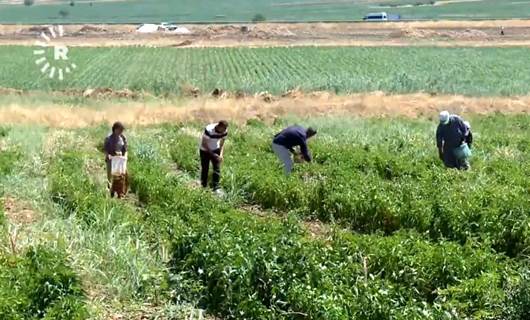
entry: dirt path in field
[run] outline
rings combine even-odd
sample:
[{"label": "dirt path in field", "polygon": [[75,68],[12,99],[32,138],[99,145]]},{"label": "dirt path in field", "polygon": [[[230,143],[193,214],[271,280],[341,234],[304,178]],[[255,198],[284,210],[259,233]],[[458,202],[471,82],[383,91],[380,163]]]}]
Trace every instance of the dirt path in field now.
[{"label": "dirt path in field", "polygon": [[[530,20],[492,20],[490,21],[435,21],[413,22],[359,23],[314,23],[278,24],[267,23],[261,24],[193,25],[183,25],[189,30],[189,34],[179,34],[161,31],[149,34],[141,34],[136,31],[137,25],[65,25],[65,37],[59,41],[69,46],[138,46],[161,47],[227,47],[248,46],[252,47],[289,46],[305,46],[309,45],[326,46],[530,46]],[[40,36],[41,32],[47,32],[49,26],[0,25],[0,45],[24,45],[33,46]],[[501,28],[504,28],[504,35],[501,35]]]},{"label": "dirt path in field", "polygon": [[40,214],[35,211],[30,204],[19,200],[11,196],[5,196],[4,201],[4,208],[5,214],[9,222],[14,225],[19,226],[23,226],[32,224],[40,218]]},{"label": "dirt path in field", "polygon": [[7,194],[3,199],[5,216],[7,221],[7,240],[11,252],[15,253],[19,252],[29,243],[32,236],[32,226],[42,218],[42,215],[35,210],[28,202],[20,200]]},{"label": "dirt path in field", "polygon": [[101,107],[96,108],[82,107],[72,107],[51,104],[45,105],[10,103],[0,107],[0,124],[8,124],[41,125],[62,128],[77,128],[97,125],[103,123],[111,123],[119,119],[129,125],[146,125],[172,122],[211,121],[223,118],[235,123],[244,123],[250,119],[258,119],[268,122],[285,115],[310,116],[335,115],[370,117],[386,117],[435,118],[438,112],[445,109],[460,114],[517,113],[530,114],[530,96],[505,98],[497,97],[432,96],[425,94],[388,95],[379,92],[344,96],[338,96],[325,92],[320,92],[305,94],[292,91],[289,95],[282,97],[274,97],[267,95],[237,98],[217,98],[207,97],[191,98],[177,102],[156,101],[147,103],[136,101],[118,103],[104,100],[100,101]]}]

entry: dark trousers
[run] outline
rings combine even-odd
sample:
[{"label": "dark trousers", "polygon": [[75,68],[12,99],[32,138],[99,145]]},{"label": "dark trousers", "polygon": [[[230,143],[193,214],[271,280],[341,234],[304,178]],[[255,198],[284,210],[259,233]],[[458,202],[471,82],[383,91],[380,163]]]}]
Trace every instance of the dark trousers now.
[{"label": "dark trousers", "polygon": [[111,162],[110,160],[106,160],[106,164],[107,176],[109,189],[112,182],[112,176],[111,169],[112,171]]},{"label": "dark trousers", "polygon": [[[200,150],[201,170],[201,183],[203,187],[208,187],[208,179],[210,162],[212,163],[214,171],[213,174],[213,179],[212,188],[215,190],[219,188],[220,177],[221,173],[221,162],[215,157],[207,151]],[[220,149],[213,151],[214,154],[220,155]]]}]

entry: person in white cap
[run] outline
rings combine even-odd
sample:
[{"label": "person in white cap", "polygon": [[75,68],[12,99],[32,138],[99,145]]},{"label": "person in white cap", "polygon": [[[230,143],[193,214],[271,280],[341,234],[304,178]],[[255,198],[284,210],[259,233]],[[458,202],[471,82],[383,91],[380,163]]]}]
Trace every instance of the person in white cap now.
[{"label": "person in white cap", "polygon": [[455,115],[451,115],[448,111],[442,111],[439,116],[440,123],[439,123],[436,134],[436,140],[440,158],[448,168],[456,168],[461,170],[465,170],[469,169],[469,160],[465,157],[457,157],[456,152],[458,149],[466,143],[466,139],[470,130],[459,116]]}]

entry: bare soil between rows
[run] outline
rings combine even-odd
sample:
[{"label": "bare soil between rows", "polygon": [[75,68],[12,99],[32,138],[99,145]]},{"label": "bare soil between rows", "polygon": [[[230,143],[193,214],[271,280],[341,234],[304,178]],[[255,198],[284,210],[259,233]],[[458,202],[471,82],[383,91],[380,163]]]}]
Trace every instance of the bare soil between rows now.
[{"label": "bare soil between rows", "polygon": [[[492,20],[488,21],[435,21],[413,22],[359,23],[297,23],[293,24],[277,23],[209,25],[184,25],[191,34],[173,34],[169,32],[159,32],[148,34],[141,34],[136,32],[137,25],[65,25],[65,37],[61,38],[60,42],[69,46],[137,46],[160,47],[237,47],[241,46],[256,47],[287,46],[454,46],[475,46],[479,47],[498,46],[530,46],[530,20]],[[49,26],[0,25],[0,45],[22,45],[33,46],[39,38],[41,32],[46,31]],[[501,28],[505,30],[501,36]]]},{"label": "bare soil between rows", "polygon": [[141,126],[166,123],[177,123],[225,119],[242,125],[252,118],[269,123],[280,117],[291,115],[302,117],[321,116],[388,117],[399,117],[435,119],[439,111],[446,110],[464,115],[502,113],[507,114],[523,114],[530,115],[530,96],[512,97],[472,97],[445,95],[431,95],[422,93],[412,94],[390,95],[380,92],[367,93],[339,96],[326,92],[301,93],[294,92],[288,95],[277,97],[266,95],[221,98],[207,97],[188,98],[177,101],[159,100],[146,102],[138,100],[114,101],[102,99],[97,101],[98,107],[70,106],[62,104],[44,103],[40,106],[34,103],[15,102],[5,103],[0,109],[0,123],[11,125],[39,125],[60,128],[77,128],[93,126],[120,120],[131,126]]}]

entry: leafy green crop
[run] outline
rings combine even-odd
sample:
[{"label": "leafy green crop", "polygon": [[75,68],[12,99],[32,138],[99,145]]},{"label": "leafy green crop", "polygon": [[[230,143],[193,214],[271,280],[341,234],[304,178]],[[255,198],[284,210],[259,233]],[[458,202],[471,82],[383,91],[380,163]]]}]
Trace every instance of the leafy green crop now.
[{"label": "leafy green crop", "polygon": [[63,252],[42,247],[31,248],[22,256],[17,256],[4,252],[0,252],[0,318],[8,320],[37,319],[53,319],[76,320],[86,319],[88,315],[84,303],[84,294],[78,277],[66,263],[66,257]]},{"label": "leafy green crop", "polygon": [[[472,171],[464,173],[446,170],[437,158],[433,134],[434,124],[405,121],[313,120],[317,126],[322,126],[321,134],[310,143],[315,157],[313,165],[299,165],[295,174],[290,178],[284,178],[278,162],[270,149],[271,137],[279,128],[270,129],[249,127],[236,130],[230,138],[226,156],[224,185],[227,190],[242,196],[245,201],[281,211],[295,211],[305,216],[326,221],[337,220],[352,229],[364,233],[384,232],[389,235],[401,229],[414,229],[429,236],[433,240],[448,238],[464,243],[471,238],[475,238],[513,257],[526,251],[529,246],[530,183],[528,179],[530,163],[525,154],[529,138],[528,117],[497,117],[477,119],[475,125],[477,139]],[[171,153],[178,167],[194,175],[197,171],[196,140],[184,130],[176,134]],[[503,130],[508,122],[512,124],[509,133]],[[506,161],[506,156],[511,157],[511,161]]]},{"label": "leafy green crop", "polygon": [[198,300],[199,304],[211,311],[234,319],[277,319],[290,318],[337,319],[353,318],[374,319],[441,319],[453,317],[495,317],[501,314],[500,306],[505,302],[504,283],[515,276],[505,259],[488,250],[470,244],[463,246],[449,242],[431,243],[422,239],[419,234],[403,232],[387,237],[336,232],[326,241],[309,239],[295,219],[258,218],[230,208],[227,204],[199,190],[190,189],[180,178],[166,174],[164,164],[151,158],[141,157],[131,163],[133,190],[138,193],[150,213],[149,218],[163,236],[173,243],[172,285],[179,299]]},{"label": "leafy green crop", "polygon": [[[527,264],[529,195],[528,116],[496,116],[472,118],[476,141],[471,172],[456,172],[443,168],[436,156],[433,138],[435,124],[421,120],[313,118],[306,124],[316,126],[320,133],[310,144],[315,157],[313,165],[298,164],[292,177],[286,178],[270,149],[271,137],[286,121],[279,121],[273,127],[254,120],[244,127],[231,126],[223,170],[223,185],[229,196],[222,200],[190,183],[198,168],[197,149],[200,126],[133,128],[127,132],[131,145],[129,168],[134,201],[119,201],[108,198],[98,175],[104,176],[103,164],[96,150],[103,129],[78,130],[89,147],[69,145],[53,155],[46,169],[49,195],[67,217],[92,232],[134,240],[125,243],[133,249],[116,252],[106,245],[96,249],[108,281],[121,281],[132,295],[149,301],[154,296],[165,296],[178,304],[186,302],[226,319],[479,319],[512,320],[526,319],[529,309]],[[5,312],[6,319],[24,319],[27,311],[44,310],[37,317],[57,318],[82,304],[82,298],[67,296],[48,306],[31,293],[54,298],[57,291],[36,284],[30,289],[21,288],[20,295],[7,295],[0,289],[0,300],[18,299],[18,304],[0,303],[0,312]],[[125,259],[122,252],[140,254],[147,241],[149,250],[168,249],[167,269],[150,271],[149,264],[128,265],[138,263],[135,258]],[[310,234],[305,221],[316,218],[330,224],[328,230],[316,235]],[[245,203],[273,210],[255,214],[246,210]],[[0,263],[0,281],[14,279],[3,269],[13,265]],[[64,254],[52,252],[34,261],[45,261],[52,256],[64,262]],[[7,262],[14,257],[5,253]],[[53,269],[62,270],[55,263]]]}]

